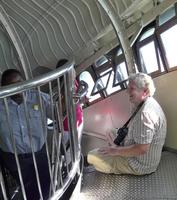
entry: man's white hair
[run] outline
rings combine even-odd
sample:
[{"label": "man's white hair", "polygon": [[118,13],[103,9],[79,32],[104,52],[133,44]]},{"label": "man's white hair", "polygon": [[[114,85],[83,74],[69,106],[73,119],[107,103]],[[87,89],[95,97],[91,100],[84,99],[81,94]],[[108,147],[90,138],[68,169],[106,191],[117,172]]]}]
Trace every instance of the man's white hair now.
[{"label": "man's white hair", "polygon": [[149,94],[149,96],[153,96],[155,92],[156,89],[152,78],[150,78],[152,77],[144,73],[138,73],[136,74],[131,74],[129,77],[129,82],[132,81],[134,82],[139,89],[147,89]]}]

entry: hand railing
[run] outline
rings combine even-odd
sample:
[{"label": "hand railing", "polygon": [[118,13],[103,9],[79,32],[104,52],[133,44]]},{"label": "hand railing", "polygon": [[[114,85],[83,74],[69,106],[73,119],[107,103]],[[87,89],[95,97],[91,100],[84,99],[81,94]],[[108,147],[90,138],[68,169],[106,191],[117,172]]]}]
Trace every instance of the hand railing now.
[{"label": "hand railing", "polygon": [[[42,130],[43,134],[40,138],[45,148],[46,156],[48,161],[48,165],[50,180],[50,192],[49,197],[52,199],[57,199],[62,196],[62,195],[71,183],[76,174],[78,173],[80,157],[80,147],[76,125],[75,108],[75,100],[74,81],[72,76],[72,72],[74,64],[73,60],[69,60],[65,65],[60,68],[53,71],[30,80],[3,87],[0,90],[0,101],[2,102],[3,108],[6,114],[6,124],[8,127],[12,149],[10,152],[14,154],[18,172],[21,191],[24,199],[27,199],[26,191],[21,167],[21,163],[19,159],[19,155],[24,154],[19,150],[17,138],[14,133],[14,129],[12,121],[11,110],[9,100],[13,95],[21,93],[23,97],[24,119],[26,125],[27,135],[30,146],[30,151],[28,150],[27,154],[31,154],[34,166],[34,169],[37,181],[37,185],[40,197],[42,199],[44,198],[40,180],[38,165],[36,158],[36,152],[40,149],[36,149],[33,133],[31,126],[31,118],[30,108],[28,104],[28,93],[32,91],[36,95],[37,103],[33,109],[39,111],[41,122],[37,125],[39,130]],[[66,114],[68,118],[69,138],[69,150],[66,149],[64,140],[65,134],[63,123],[63,119]],[[10,190],[4,183],[3,178],[7,176],[1,173],[0,180],[3,198],[7,200],[7,196],[6,192]],[[49,87],[49,94],[47,94],[50,108],[46,108],[41,90],[42,87]],[[53,122],[53,129],[49,131],[47,128],[47,120],[48,116]],[[76,98],[82,98],[86,93],[87,87],[84,85],[84,94],[80,93]],[[64,81],[64,93],[60,83],[62,78]],[[54,93],[59,97],[57,99],[53,99]],[[65,167],[65,175],[63,175],[63,170]],[[62,95],[66,96],[63,101]],[[3,147],[0,147],[3,151]]]}]

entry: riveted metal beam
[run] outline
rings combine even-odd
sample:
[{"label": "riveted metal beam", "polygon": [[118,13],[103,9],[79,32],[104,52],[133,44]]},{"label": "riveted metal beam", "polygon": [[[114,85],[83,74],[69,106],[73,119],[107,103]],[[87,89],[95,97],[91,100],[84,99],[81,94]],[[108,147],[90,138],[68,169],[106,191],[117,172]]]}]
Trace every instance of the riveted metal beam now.
[{"label": "riveted metal beam", "polygon": [[112,23],[119,41],[123,49],[126,61],[128,68],[129,73],[135,72],[135,68],[133,56],[132,49],[131,49],[129,40],[125,29],[124,26],[123,22],[122,22],[120,17],[118,13],[116,13],[116,12],[112,6],[109,1],[105,0],[98,0],[99,3],[103,8],[109,17]]}]

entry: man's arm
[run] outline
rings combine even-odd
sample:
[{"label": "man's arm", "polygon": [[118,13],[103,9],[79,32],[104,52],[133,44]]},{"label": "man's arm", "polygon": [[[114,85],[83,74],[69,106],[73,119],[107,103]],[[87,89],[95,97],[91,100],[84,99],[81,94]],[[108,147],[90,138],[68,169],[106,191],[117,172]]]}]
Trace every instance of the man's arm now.
[{"label": "man's arm", "polygon": [[104,155],[117,156],[130,157],[139,156],[144,154],[149,150],[150,144],[133,144],[135,145],[125,146],[117,146],[103,147],[99,149],[99,152]]}]

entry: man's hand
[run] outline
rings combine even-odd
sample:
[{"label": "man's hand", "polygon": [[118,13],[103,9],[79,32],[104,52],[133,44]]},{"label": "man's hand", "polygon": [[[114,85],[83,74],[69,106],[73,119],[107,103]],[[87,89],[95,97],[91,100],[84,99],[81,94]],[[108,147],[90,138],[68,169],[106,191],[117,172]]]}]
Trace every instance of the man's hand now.
[{"label": "man's hand", "polygon": [[118,156],[130,157],[139,156],[144,154],[147,153],[148,150],[150,146],[150,144],[132,144],[134,145],[124,146],[120,146],[114,145],[106,147],[103,147],[98,150],[99,153],[103,155]]},{"label": "man's hand", "polygon": [[112,129],[111,131],[107,131],[106,136],[107,141],[109,146],[115,145],[114,142],[115,139],[117,135],[117,129]]},{"label": "man's hand", "polygon": [[113,156],[117,156],[118,154],[118,148],[115,146],[111,146],[109,147],[103,147],[98,150],[98,152],[102,154],[103,155]]}]

